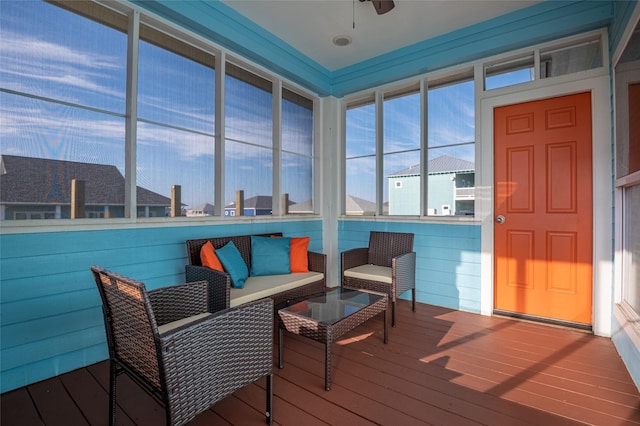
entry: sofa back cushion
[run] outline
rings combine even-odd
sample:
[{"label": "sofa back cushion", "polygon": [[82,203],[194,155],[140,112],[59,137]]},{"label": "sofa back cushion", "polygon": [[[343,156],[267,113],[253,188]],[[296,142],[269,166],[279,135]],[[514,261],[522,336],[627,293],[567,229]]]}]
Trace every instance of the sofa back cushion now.
[{"label": "sofa back cushion", "polygon": [[[203,266],[201,262],[200,255],[201,248],[206,242],[210,241],[216,250],[226,245],[229,241],[233,241],[248,268],[251,264],[251,242],[250,235],[242,235],[240,236],[232,236],[207,238],[188,240],[186,242],[188,259],[189,265],[199,266]],[[282,233],[271,233],[260,236],[278,235],[282,235]]]},{"label": "sofa back cushion", "polygon": [[306,236],[307,237],[291,237],[290,248],[290,268],[292,273],[297,272],[309,272],[308,266],[309,262],[308,257],[308,248],[310,237]]},{"label": "sofa back cushion", "polygon": [[251,236],[251,276],[257,276],[286,274],[290,273],[290,238],[272,238],[260,236]]}]

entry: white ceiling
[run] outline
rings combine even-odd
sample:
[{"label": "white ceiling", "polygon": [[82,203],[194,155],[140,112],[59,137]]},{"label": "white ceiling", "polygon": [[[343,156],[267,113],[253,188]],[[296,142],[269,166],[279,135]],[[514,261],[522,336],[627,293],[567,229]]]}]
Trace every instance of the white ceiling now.
[{"label": "white ceiling", "polygon": [[[223,0],[224,3],[331,71],[342,68],[415,43],[487,20],[541,2],[528,0],[395,0],[395,8],[384,15],[377,15],[371,2],[355,0]],[[336,35],[346,35],[352,38],[352,44],[342,47],[333,45],[332,40]]]}]

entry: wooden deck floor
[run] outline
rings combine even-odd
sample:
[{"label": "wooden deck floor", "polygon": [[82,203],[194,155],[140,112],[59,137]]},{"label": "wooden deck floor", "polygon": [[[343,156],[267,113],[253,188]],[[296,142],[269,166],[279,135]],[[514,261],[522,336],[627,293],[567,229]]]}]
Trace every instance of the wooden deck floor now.
[{"label": "wooden deck floor", "polygon": [[[332,391],[323,391],[324,360],[322,344],[285,334],[285,367],[281,371],[275,367],[278,346],[274,346],[274,423],[281,425],[438,425],[568,425],[577,424],[614,425],[640,425],[640,395],[610,340],[582,332],[502,318],[488,317],[419,304],[416,313],[410,312],[410,303],[401,300],[398,309],[398,326],[389,331],[389,345],[382,344],[382,320],[380,316],[362,325],[333,346]],[[108,364],[104,362],[0,395],[1,425],[101,425],[107,423],[108,399]],[[194,421],[193,425],[264,425],[264,379],[221,401]],[[164,420],[163,408],[127,377],[121,376],[118,387],[119,425],[162,425]]]}]

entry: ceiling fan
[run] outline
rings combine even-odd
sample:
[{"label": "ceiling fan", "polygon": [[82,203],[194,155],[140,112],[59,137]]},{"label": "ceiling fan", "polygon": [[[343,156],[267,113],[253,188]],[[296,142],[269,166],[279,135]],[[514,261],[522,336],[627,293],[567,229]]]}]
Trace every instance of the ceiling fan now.
[{"label": "ceiling fan", "polygon": [[358,0],[361,2],[370,1],[373,5],[375,9],[377,14],[380,15],[384,14],[392,10],[395,6],[394,1],[392,0]]}]

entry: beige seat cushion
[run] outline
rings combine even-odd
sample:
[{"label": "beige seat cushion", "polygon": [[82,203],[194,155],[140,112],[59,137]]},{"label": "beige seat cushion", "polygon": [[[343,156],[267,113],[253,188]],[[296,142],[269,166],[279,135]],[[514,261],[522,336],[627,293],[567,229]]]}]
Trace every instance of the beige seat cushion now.
[{"label": "beige seat cushion", "polygon": [[382,282],[390,284],[392,283],[392,271],[391,267],[387,267],[369,264],[348,269],[344,271],[344,275],[347,277],[362,279],[366,280]]},{"label": "beige seat cushion", "polygon": [[198,314],[165,324],[158,327],[159,334],[162,334],[177,328],[181,326],[186,325],[201,318],[205,317],[211,313],[206,312],[204,313]]},{"label": "beige seat cushion", "polygon": [[241,304],[271,296],[275,294],[317,281],[323,278],[323,274],[318,272],[306,272],[302,273],[295,273],[279,275],[269,275],[253,277],[249,277],[245,283],[244,288],[240,289],[234,288],[230,288],[230,306],[233,307]]}]

